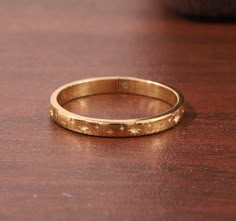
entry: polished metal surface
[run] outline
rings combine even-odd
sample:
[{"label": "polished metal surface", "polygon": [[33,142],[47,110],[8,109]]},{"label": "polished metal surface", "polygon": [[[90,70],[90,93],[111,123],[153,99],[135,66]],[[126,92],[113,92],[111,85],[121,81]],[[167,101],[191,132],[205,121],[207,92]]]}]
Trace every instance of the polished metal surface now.
[{"label": "polished metal surface", "polygon": [[[141,136],[161,132],[177,125],[183,117],[184,111],[183,103],[184,99],[180,92],[166,85],[151,81],[130,77],[101,77],[99,78],[92,78],[73,82],[65,85],[57,89],[51,96],[50,115],[53,120],[61,126],[70,130],[85,134],[97,136],[116,137],[124,137]],[[162,100],[171,105],[171,108],[167,111],[156,116],[144,118],[130,119],[125,119],[125,120],[93,118],[80,115],[71,112],[63,108],[66,103],[74,99],[97,94],[109,94],[111,93],[132,94],[146,96]]]}]

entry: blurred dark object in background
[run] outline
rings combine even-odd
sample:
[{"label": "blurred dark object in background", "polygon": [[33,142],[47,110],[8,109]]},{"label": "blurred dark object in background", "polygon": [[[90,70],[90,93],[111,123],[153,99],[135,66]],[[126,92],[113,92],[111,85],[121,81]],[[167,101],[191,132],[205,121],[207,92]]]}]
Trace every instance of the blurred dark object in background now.
[{"label": "blurred dark object in background", "polygon": [[195,16],[208,17],[213,17],[217,18],[224,17],[222,18],[236,17],[236,0],[164,0],[167,4],[179,12],[185,15]]}]

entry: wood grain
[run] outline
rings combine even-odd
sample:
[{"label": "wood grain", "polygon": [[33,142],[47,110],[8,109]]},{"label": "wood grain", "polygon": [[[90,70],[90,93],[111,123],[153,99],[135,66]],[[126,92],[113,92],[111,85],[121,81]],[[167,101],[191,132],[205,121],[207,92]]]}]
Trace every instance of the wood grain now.
[{"label": "wood grain", "polygon": [[[90,1],[60,0],[21,0],[0,1],[0,92],[1,96],[0,121],[0,221],[80,220],[97,221],[113,220],[184,221],[230,221],[236,220],[236,144],[235,140],[236,128],[236,29],[234,23],[213,23],[190,21],[172,14],[162,7],[158,1],[148,0]],[[169,84],[179,89],[185,96],[187,113],[182,123],[174,129],[156,135],[137,138],[111,139],[86,136],[67,131],[50,121],[48,114],[49,97],[53,90],[65,83],[82,78],[109,75],[134,76]],[[99,111],[104,112],[103,106],[98,105]],[[126,109],[131,111],[132,103]]]}]

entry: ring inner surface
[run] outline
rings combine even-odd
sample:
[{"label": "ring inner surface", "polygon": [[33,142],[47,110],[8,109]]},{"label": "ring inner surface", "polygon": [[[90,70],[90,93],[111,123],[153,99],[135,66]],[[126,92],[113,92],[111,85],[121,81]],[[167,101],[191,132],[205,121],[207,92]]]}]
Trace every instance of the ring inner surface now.
[{"label": "ring inner surface", "polygon": [[114,93],[110,94],[105,94],[93,95],[75,99],[63,105],[63,108],[75,114],[84,116],[92,118],[113,119],[121,120],[134,119],[153,117],[161,114],[169,110],[171,107],[170,105],[160,100],[145,96],[136,95],[130,94],[123,94]]},{"label": "ring inner surface", "polygon": [[58,102],[61,106],[65,105],[66,103],[75,99],[84,97],[92,95],[107,94],[117,93],[126,94],[140,95],[149,97],[161,100],[173,106],[178,102],[178,98],[174,90],[170,88],[163,85],[147,81],[147,82],[133,80],[127,79],[105,79],[107,80],[101,79],[103,80],[90,81],[86,82],[82,82],[78,84],[72,85],[66,88],[59,93],[57,98]]},{"label": "ring inner surface", "polygon": [[[115,119],[130,119],[155,117],[168,111],[179,102],[179,96],[173,89],[161,84],[149,81],[136,80],[132,79],[118,79],[101,79],[81,81],[75,82],[68,85],[61,89],[57,96],[58,103],[65,109],[75,114],[92,118]],[[106,100],[102,100],[105,96]],[[125,104],[121,103],[125,101]]]}]

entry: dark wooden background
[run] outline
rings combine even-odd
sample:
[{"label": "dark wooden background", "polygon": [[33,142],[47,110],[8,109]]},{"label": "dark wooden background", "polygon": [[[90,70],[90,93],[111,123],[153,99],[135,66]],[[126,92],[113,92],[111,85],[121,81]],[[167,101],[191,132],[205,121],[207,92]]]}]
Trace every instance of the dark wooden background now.
[{"label": "dark wooden background", "polygon": [[[236,25],[232,22],[207,22],[187,19],[167,10],[156,0],[119,0],[115,1],[101,0],[39,0],[6,1],[0,0],[0,92],[1,96],[0,119],[0,221],[52,220],[125,221],[199,221],[230,221],[236,220],[236,111]],[[164,133],[140,138],[114,139],[85,136],[68,131],[51,122],[48,116],[49,97],[53,90],[65,83],[83,78],[110,75],[134,76],[169,84],[181,90],[185,97],[187,113],[182,123],[177,127]],[[104,111],[103,106],[98,106],[100,112]],[[131,105],[127,105],[127,110],[131,110]]]}]

